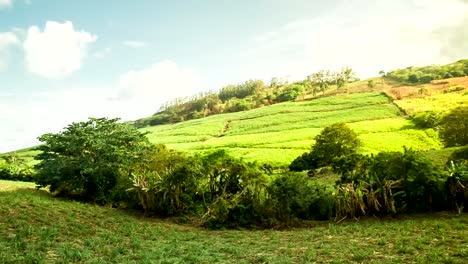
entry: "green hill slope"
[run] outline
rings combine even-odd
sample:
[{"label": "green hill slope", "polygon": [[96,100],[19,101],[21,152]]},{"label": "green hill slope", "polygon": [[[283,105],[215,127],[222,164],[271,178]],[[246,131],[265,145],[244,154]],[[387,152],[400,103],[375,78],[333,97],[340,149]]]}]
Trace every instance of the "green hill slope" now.
[{"label": "green hill slope", "polygon": [[[260,81],[250,81],[221,89],[220,94],[227,88],[242,92],[248,91],[254,93],[242,99],[233,97],[225,102],[220,100],[217,93],[196,96],[185,103],[177,103],[173,106],[166,106],[167,109],[152,116],[135,121],[131,123],[145,131],[152,142],[166,144],[173,149],[195,153],[221,149],[225,149],[233,155],[252,161],[280,166],[286,166],[296,157],[309,150],[314,142],[313,138],[326,126],[336,122],[346,122],[358,133],[363,143],[361,153],[373,153],[381,151],[399,151],[404,146],[419,150],[435,149],[435,154],[429,157],[441,156],[436,153],[442,147],[434,129],[417,129],[409,118],[405,116],[425,111],[445,112],[456,106],[465,105],[468,100],[468,77],[442,78],[468,75],[468,60],[461,60],[454,63],[440,66],[434,65],[418,68],[410,67],[390,72],[383,77],[351,82],[344,88],[339,89],[333,85],[315,96],[305,80],[291,84],[283,84],[279,86],[268,86]],[[35,163],[33,158],[38,153],[30,148],[0,155],[16,155],[30,165]],[[296,100],[278,103],[278,98],[295,92]],[[170,124],[151,126],[152,121],[165,122]],[[238,112],[230,113],[223,113],[231,108]],[[442,165],[446,160],[435,160]],[[255,109],[242,111],[244,107]],[[450,152],[444,151],[444,157]]]},{"label": "green hill slope", "polygon": [[415,128],[411,121],[405,119],[398,107],[393,104],[384,93],[377,92],[340,95],[299,102],[287,102],[243,112],[224,114],[173,124],[155,126],[143,128],[152,142],[166,144],[170,147],[179,150],[193,152],[200,152],[222,148],[235,155],[250,161],[257,161],[263,163],[270,163],[276,166],[283,166],[288,164],[296,157],[309,149],[314,142],[313,138],[318,134],[323,127],[338,122],[348,123],[359,135],[363,142],[362,153],[375,153],[381,151],[393,151],[402,150],[403,145],[417,149],[433,149],[440,148],[440,144],[433,130],[420,130]]}]

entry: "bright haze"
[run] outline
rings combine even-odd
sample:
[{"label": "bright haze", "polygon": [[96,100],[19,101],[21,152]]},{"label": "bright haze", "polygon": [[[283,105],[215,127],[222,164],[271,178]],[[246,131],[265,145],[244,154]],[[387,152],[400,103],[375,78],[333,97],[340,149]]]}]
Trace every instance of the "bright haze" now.
[{"label": "bright haze", "polygon": [[186,96],[208,90],[216,90],[225,85],[252,79],[268,81],[273,77],[286,77],[298,81],[316,70],[352,67],[360,78],[376,76],[380,70],[389,70],[401,67],[448,63],[468,56],[468,0],[344,0],[340,1],[276,0],[239,1],[233,0],[135,1],[113,0],[48,1],[42,0],[0,0],[0,153],[35,145],[40,134],[57,131],[72,122],[85,120],[89,117],[120,117],[127,121],[148,116],[157,111],[161,103],[176,97]]}]

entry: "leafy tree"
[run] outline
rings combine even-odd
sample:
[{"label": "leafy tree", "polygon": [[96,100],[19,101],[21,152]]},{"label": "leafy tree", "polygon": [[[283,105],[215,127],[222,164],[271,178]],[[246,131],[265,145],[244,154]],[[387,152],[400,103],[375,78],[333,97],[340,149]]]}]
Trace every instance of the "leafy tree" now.
[{"label": "leafy tree", "polygon": [[459,146],[463,146],[468,144],[468,106],[462,106],[454,109],[442,118],[440,126],[440,135],[446,147]]},{"label": "leafy tree", "polygon": [[316,142],[312,149],[312,153],[314,157],[320,161],[319,165],[326,165],[330,164],[333,158],[352,154],[357,152],[360,145],[360,141],[358,138],[357,134],[344,123],[336,123],[331,125],[324,128],[320,134],[315,137]]},{"label": "leafy tree", "polygon": [[355,79],[355,75],[354,71],[350,68],[348,67],[344,67],[346,68],[343,68],[339,71],[334,74],[335,82],[337,89],[339,89],[345,86],[350,82],[351,82]]},{"label": "leafy tree", "polygon": [[375,88],[375,84],[374,80],[369,80],[367,84],[368,88],[372,88],[370,89]]},{"label": "leafy tree", "polygon": [[322,70],[307,76],[308,80],[312,83],[314,88],[313,91],[314,97],[318,90],[324,93],[325,91],[329,86],[331,78],[331,74],[330,71],[326,71]]},{"label": "leafy tree", "polygon": [[85,122],[73,123],[66,127],[64,131],[56,134],[44,134],[39,139],[43,144],[37,148],[43,152],[35,158],[41,161],[36,167],[39,173],[36,183],[41,187],[49,186],[52,192],[56,191],[61,194],[98,202],[106,202],[112,199],[112,190],[121,182],[128,180],[128,176],[134,167],[144,155],[149,145],[148,139],[134,127],[118,122],[119,119],[91,118]]},{"label": "leafy tree", "polygon": [[304,90],[304,86],[299,84],[291,84],[286,87],[281,91],[279,91],[277,96],[276,101],[279,102],[292,101],[296,99],[299,95],[303,94]]},{"label": "leafy tree", "polygon": [[350,155],[356,153],[360,144],[357,134],[344,123],[336,123],[324,128],[320,134],[315,137],[316,142],[310,153],[305,153],[301,156],[297,158],[290,164],[289,168],[293,171],[297,171],[309,169],[314,169],[320,167],[331,165],[333,158]]},{"label": "leafy tree", "polygon": [[270,88],[275,88],[279,86],[280,86],[280,82],[279,78],[275,77],[273,77],[270,82]]}]

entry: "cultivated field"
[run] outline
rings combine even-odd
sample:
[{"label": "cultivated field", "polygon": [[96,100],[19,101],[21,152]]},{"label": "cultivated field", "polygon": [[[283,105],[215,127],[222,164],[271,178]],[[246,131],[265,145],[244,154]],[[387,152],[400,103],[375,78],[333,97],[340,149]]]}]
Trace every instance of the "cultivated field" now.
[{"label": "cultivated field", "polygon": [[394,103],[404,110],[408,114],[412,114],[427,111],[444,112],[459,106],[468,105],[468,77],[459,77],[457,78],[453,78],[434,81],[429,84],[410,86],[403,86],[386,89],[386,93],[390,96],[395,99]]},{"label": "cultivated field", "polygon": [[[346,90],[329,90],[324,97],[296,102],[281,103],[248,111],[210,116],[206,118],[192,120],[180,123],[142,128],[152,142],[166,144],[171,148],[192,153],[211,151],[217,149],[225,149],[231,154],[249,161],[256,161],[260,163],[269,163],[275,166],[286,166],[296,157],[309,150],[314,142],[313,138],[326,126],[336,122],[344,122],[357,132],[363,143],[360,152],[365,153],[376,153],[382,151],[401,151],[403,145],[417,150],[431,150],[436,152],[442,147],[436,132],[431,129],[422,130],[415,128],[413,123],[400,109],[409,115],[425,111],[445,112],[457,106],[466,105],[468,101],[468,76],[435,81],[429,84],[406,86],[400,86],[389,80],[383,81],[379,78],[375,78],[376,87],[371,89],[367,87],[367,80],[349,84],[347,89],[350,94],[342,93]],[[35,163],[33,159],[37,152],[30,149],[26,149],[15,152],[21,157],[26,159],[31,164]],[[438,155],[428,155],[433,158]]]},{"label": "cultivated field", "polygon": [[224,114],[180,123],[143,128],[152,142],[166,144],[171,148],[184,151],[197,152],[224,148],[232,154],[250,161],[257,161],[261,163],[270,163],[276,166],[283,166],[289,164],[293,159],[309,149],[314,142],[313,138],[326,126],[338,122],[349,123],[350,127],[358,133],[363,143],[361,153],[375,153],[381,151],[401,151],[403,145],[419,150],[440,148],[440,144],[436,134],[431,130],[423,130],[415,129],[413,123],[404,117],[398,108],[383,93],[377,92],[338,95],[306,101],[281,103],[266,107],[243,112]]}]

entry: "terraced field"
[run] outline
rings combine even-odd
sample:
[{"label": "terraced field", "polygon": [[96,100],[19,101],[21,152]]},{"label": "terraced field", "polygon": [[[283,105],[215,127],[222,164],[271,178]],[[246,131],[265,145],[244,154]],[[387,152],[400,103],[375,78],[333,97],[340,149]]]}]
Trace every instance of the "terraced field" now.
[{"label": "terraced field", "polygon": [[167,144],[170,148],[195,153],[218,149],[225,149],[232,154],[250,161],[257,161],[261,163],[268,163],[278,166],[284,166],[288,164],[296,157],[309,149],[314,142],[313,138],[326,126],[338,122],[348,123],[359,135],[363,143],[361,153],[375,153],[381,151],[394,151],[401,150],[403,145],[419,150],[440,148],[440,142],[433,130],[420,130],[415,128],[411,121],[406,119],[398,108],[382,92],[370,92],[341,95],[300,102],[288,102],[243,112],[218,115],[180,123],[143,128],[152,142]]}]

